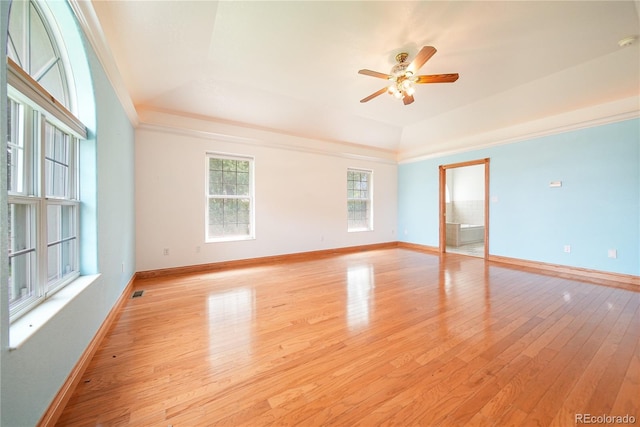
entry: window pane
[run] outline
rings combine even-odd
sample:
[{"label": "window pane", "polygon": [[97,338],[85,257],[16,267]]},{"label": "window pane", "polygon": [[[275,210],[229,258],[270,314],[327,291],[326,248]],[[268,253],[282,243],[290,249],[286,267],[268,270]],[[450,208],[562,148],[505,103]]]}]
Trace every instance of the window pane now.
[{"label": "window pane", "polygon": [[210,170],[213,171],[213,170],[220,171],[222,170],[222,159],[216,158],[211,158],[209,159],[210,165]]},{"label": "window pane", "polygon": [[369,228],[368,206],[368,202],[364,201],[348,201],[348,210],[349,228]]},{"label": "window pane", "polygon": [[59,129],[47,122],[45,136],[45,185],[47,197],[71,198],[70,183],[70,163],[71,159],[70,152],[70,137]]},{"label": "window pane", "polygon": [[347,184],[348,196],[350,198],[368,198],[368,190],[369,172],[360,172],[350,171],[348,174],[348,180]]},{"label": "window pane", "polygon": [[8,37],[9,35],[8,50],[8,56],[12,59],[24,69],[26,68],[25,61],[27,56],[28,38],[28,32],[25,25],[30,8],[28,3],[21,1],[16,1],[11,3],[9,26]]},{"label": "window pane", "polygon": [[223,159],[223,171],[234,172],[237,170],[237,160]]},{"label": "window pane", "polygon": [[[29,55],[31,69],[27,70],[32,77],[37,78],[44,73],[40,70],[43,70],[51,60],[57,57],[46,27],[33,3],[31,5],[29,27],[30,34],[29,35],[30,50]],[[51,93],[51,88],[44,87]]]},{"label": "window pane", "polygon": [[244,185],[248,186],[249,184],[249,172],[242,172],[238,171],[237,176],[237,181],[238,185]]},{"label": "window pane", "polygon": [[76,210],[75,206],[53,205],[49,205],[47,209],[47,220],[48,238],[47,243],[50,244],[60,240],[75,237],[76,233],[76,221],[75,214]]},{"label": "window pane", "polygon": [[238,195],[245,196],[249,195],[249,185],[239,185],[236,187],[236,191]]},{"label": "window pane", "polygon": [[28,204],[18,204],[10,203],[8,207],[9,255],[9,278],[8,282],[10,307],[36,294],[35,293],[36,277],[36,221],[36,207]]},{"label": "window pane", "polygon": [[224,205],[224,199],[209,199],[209,225],[223,224],[224,219],[223,213]]},{"label": "window pane", "polygon": [[77,272],[76,255],[76,247],[77,241],[75,238],[63,241],[52,245],[48,247],[48,284],[50,285]]},{"label": "window pane", "polygon": [[64,278],[69,275],[75,273],[78,269],[76,261],[76,252],[77,238],[76,234],[77,210],[76,206],[70,205],[49,205],[47,208],[47,261],[48,283],[50,284]]},{"label": "window pane", "polygon": [[237,200],[233,199],[227,199],[223,201],[223,213],[224,217],[223,221],[225,225],[237,222]]},{"label": "window pane", "polygon": [[236,179],[237,177],[235,171],[223,170],[223,194],[228,195],[236,195]]},{"label": "window pane", "polygon": [[66,96],[66,92],[64,77],[64,69],[60,60],[60,58],[51,58],[51,61],[55,61],[55,64],[40,78],[39,82],[43,87],[48,88],[48,90],[54,97],[58,101],[63,105],[68,105],[69,103]]},{"label": "window pane", "polygon": [[215,238],[233,236],[249,236],[251,231],[250,222],[250,199],[211,198],[209,201],[209,215],[208,234],[210,238]]},{"label": "window pane", "polygon": [[7,191],[14,193],[24,193],[25,154],[24,127],[22,110],[22,106],[18,103],[8,98],[7,111],[8,111],[7,136]]},{"label": "window pane", "polygon": [[223,189],[222,170],[210,170],[209,183],[209,195],[219,195],[223,194]]},{"label": "window pane", "polygon": [[209,163],[209,195],[235,195],[248,196],[250,191],[250,161],[227,159],[220,159],[210,158]]},{"label": "window pane", "polygon": [[36,253],[34,251],[14,256],[9,258],[9,300],[10,308],[30,298],[35,295],[35,289]]}]

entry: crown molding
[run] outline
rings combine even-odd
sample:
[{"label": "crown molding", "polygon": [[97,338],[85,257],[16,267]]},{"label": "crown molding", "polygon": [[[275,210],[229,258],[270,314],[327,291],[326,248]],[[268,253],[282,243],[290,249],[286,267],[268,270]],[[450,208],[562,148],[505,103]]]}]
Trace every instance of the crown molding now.
[{"label": "crown molding", "polygon": [[409,152],[400,153],[398,163],[403,164],[485,149],[497,146],[520,142],[533,139],[624,121],[640,117],[640,95],[568,112],[525,123],[520,125],[512,126],[450,142],[451,149],[428,152],[417,150]]},{"label": "crown molding", "polygon": [[93,49],[115,93],[131,123],[134,127],[138,126],[139,122],[138,114],[120,73],[105,37],[100,23],[91,2],[86,0],[67,0],[76,17],[80,26]]},{"label": "crown molding", "polygon": [[284,134],[274,131],[244,127],[239,125],[222,122],[200,117],[186,116],[173,112],[150,110],[140,110],[141,121],[137,129],[154,131],[230,143],[262,147],[322,155],[393,165],[397,165],[395,153],[362,146],[327,141]]}]

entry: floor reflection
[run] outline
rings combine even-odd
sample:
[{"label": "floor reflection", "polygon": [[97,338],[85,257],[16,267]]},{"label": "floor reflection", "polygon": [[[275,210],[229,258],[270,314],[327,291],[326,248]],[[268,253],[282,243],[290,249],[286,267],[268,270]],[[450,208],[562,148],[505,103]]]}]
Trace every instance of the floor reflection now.
[{"label": "floor reflection", "polygon": [[208,297],[209,349],[212,362],[219,359],[227,359],[231,358],[243,360],[251,356],[252,338],[252,324],[254,316],[255,297],[253,288],[240,288],[221,293],[213,294]]},{"label": "floor reflection", "polygon": [[448,296],[451,292],[453,283],[451,274],[450,270],[444,269],[443,279],[442,283],[444,292]]},{"label": "floor reflection", "polygon": [[482,317],[482,324],[486,331],[491,331],[492,313],[491,288],[492,279],[489,269],[484,265],[481,278],[478,274],[478,270],[472,267],[483,261],[465,257],[460,257],[456,255],[450,256],[445,255],[448,259],[446,263],[441,262],[439,266],[439,277],[438,310],[440,314],[439,319],[439,329],[441,336],[447,336],[450,332],[448,325],[449,317],[445,314],[450,310],[454,310],[463,305],[467,304],[467,312],[474,311],[479,313],[478,321]]},{"label": "floor reflection", "polygon": [[374,272],[373,266],[369,265],[362,265],[358,266],[349,267],[347,271],[347,320],[348,324],[351,329],[356,329],[368,326],[370,320],[372,304],[374,300],[374,291],[375,287]]}]

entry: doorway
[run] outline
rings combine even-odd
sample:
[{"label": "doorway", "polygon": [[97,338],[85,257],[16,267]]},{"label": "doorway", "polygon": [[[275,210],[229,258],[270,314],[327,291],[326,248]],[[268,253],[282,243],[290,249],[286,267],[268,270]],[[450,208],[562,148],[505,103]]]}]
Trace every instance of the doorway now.
[{"label": "doorway", "polygon": [[439,180],[440,238],[439,247],[440,253],[450,252],[479,257],[486,259],[488,255],[489,241],[489,158],[439,166]]}]

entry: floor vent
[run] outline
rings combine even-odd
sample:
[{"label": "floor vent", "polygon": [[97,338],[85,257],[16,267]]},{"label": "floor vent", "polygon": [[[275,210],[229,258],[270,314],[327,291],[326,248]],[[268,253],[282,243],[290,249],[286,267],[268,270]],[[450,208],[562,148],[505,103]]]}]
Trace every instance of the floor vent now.
[{"label": "floor vent", "polygon": [[142,296],[144,292],[143,290],[138,290],[133,293],[132,298],[137,298]]}]

